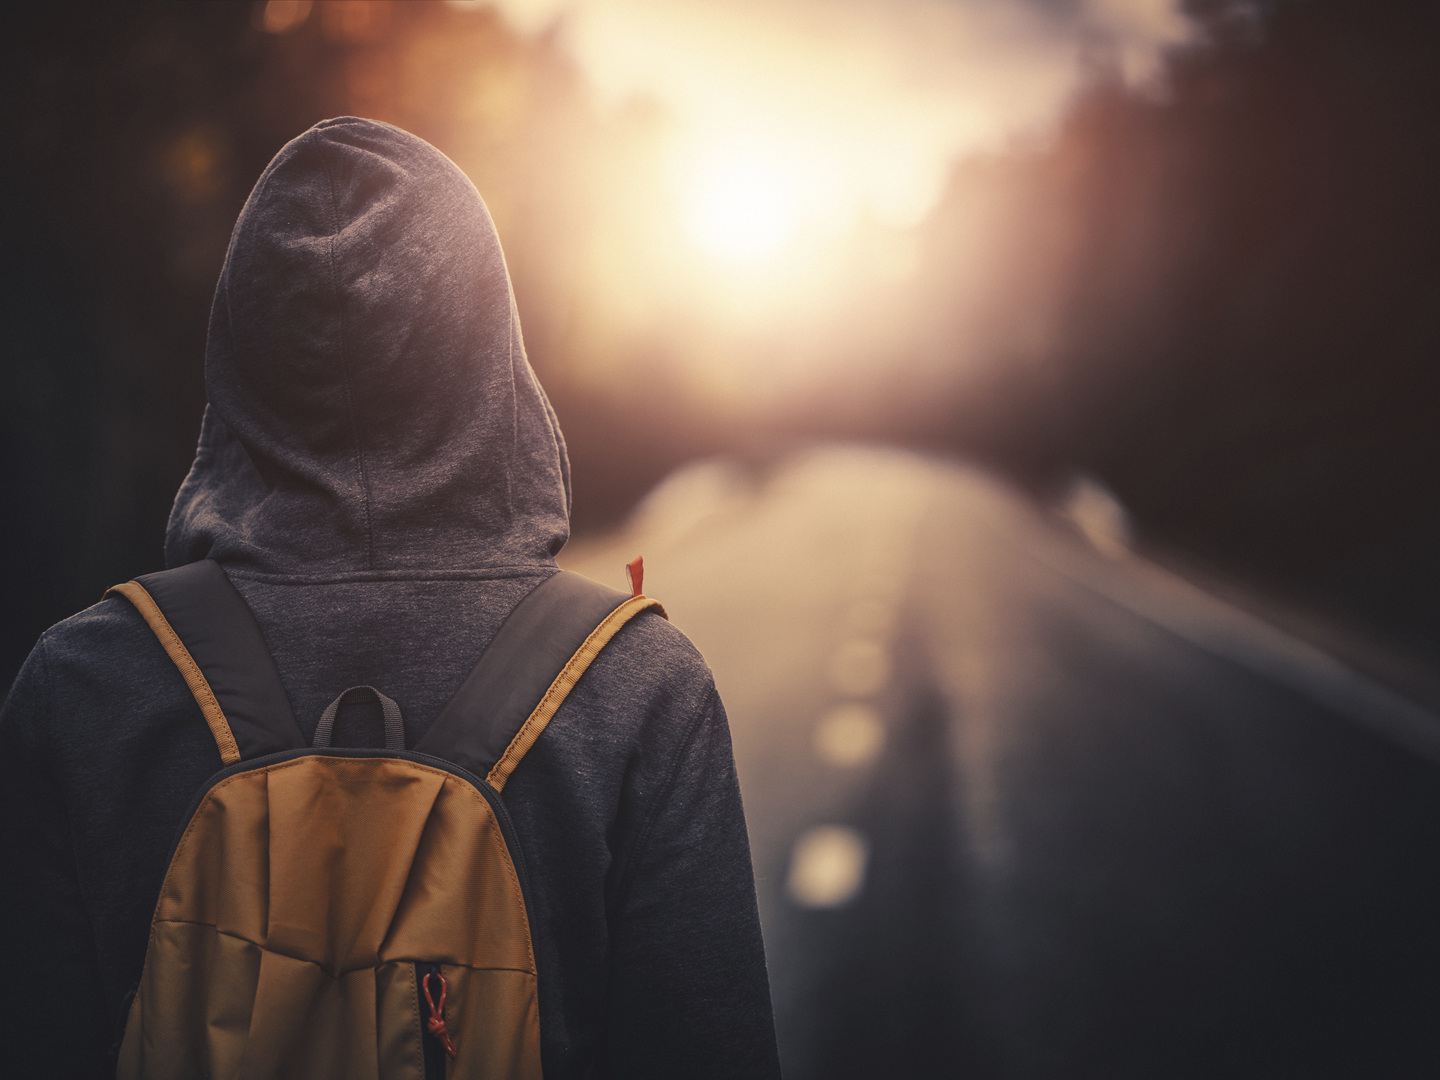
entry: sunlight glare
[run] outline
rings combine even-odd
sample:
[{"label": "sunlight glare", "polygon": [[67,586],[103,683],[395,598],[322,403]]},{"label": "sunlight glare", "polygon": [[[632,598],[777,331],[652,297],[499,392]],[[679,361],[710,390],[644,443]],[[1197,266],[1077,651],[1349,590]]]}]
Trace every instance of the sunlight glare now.
[{"label": "sunlight glare", "polygon": [[783,250],[793,238],[799,224],[800,191],[794,175],[776,163],[757,157],[739,157],[722,160],[688,181],[683,197],[685,230],[692,241],[706,254],[729,261],[746,262],[765,260]]},{"label": "sunlight glare", "polygon": [[[1163,75],[1168,54],[1202,39],[1182,0],[763,0],[449,0],[454,9],[501,14],[511,27],[563,51],[579,72],[597,119],[583,168],[595,208],[584,245],[597,337],[591,364],[597,386],[673,332],[686,336],[684,376],[708,405],[763,411],[816,386],[836,352],[871,355],[877,372],[896,351],[890,318],[931,294],[926,269],[934,259],[971,297],[990,296],[988,258],[1005,256],[995,238],[1013,224],[1000,211],[1008,202],[984,185],[1003,161],[1047,145],[1075,97],[1100,77],[1146,88]],[[977,298],[956,312],[975,336],[974,356],[991,349],[978,341],[1004,320]],[[963,252],[932,250],[933,215],[942,207],[948,237],[967,236]],[[883,682],[889,675],[889,654],[876,654],[871,665],[839,677]],[[959,162],[970,162],[969,182],[984,198],[964,203],[953,196]]]}]

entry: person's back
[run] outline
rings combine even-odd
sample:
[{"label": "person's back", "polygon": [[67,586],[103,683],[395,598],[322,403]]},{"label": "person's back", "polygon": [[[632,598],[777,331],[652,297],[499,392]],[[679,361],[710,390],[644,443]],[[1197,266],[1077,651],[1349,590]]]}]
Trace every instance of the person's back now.
[{"label": "person's back", "polygon": [[[347,118],[319,125],[287,146],[261,178],[237,225],[217,291],[205,366],[209,402],[195,465],[177,497],[167,536],[167,565],[216,559],[257,619],[304,739],[312,739],[321,711],[346,687],[370,683],[402,705],[407,746],[418,744],[512,608],[549,576],[568,531],[568,472],[559,427],[526,362],[502,253],[480,198],[456,167],[426,143],[386,125]],[[529,874],[544,1075],[764,1076],[778,1071],[746,835],[724,714],[703,661],[681,634],[653,612],[633,618],[598,656],[509,779],[503,794]],[[123,1021],[122,1003],[138,981],[171,842],[195,793],[221,765],[216,746],[184,681],[136,609],[115,596],[47,631],[13,688],[0,723],[11,927],[24,926],[14,976],[39,979],[10,1020],[53,1015],[50,989],[64,999],[64,1037],[36,1044],[33,1032],[16,1030],[0,1052],[31,1053],[55,1075],[104,1074]],[[335,745],[383,746],[377,708],[344,705],[336,721]]]}]

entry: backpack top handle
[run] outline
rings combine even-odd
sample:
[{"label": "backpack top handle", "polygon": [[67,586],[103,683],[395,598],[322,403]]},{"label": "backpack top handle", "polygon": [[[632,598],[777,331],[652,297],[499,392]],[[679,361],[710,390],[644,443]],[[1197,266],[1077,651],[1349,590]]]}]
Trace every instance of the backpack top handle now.
[{"label": "backpack top handle", "polygon": [[383,714],[386,750],[405,750],[405,736],[401,711],[396,702],[373,687],[366,684],[345,689],[321,714],[311,746],[317,748],[328,748],[331,744],[333,729],[339,707],[344,703],[360,701],[367,696],[380,702]]}]

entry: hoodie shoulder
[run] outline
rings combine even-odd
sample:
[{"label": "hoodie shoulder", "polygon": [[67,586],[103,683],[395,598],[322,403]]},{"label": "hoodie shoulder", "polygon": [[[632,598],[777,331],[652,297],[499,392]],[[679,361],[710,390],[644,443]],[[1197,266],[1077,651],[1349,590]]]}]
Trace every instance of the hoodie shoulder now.
[{"label": "hoodie shoulder", "polygon": [[137,643],[153,637],[153,633],[133,605],[121,596],[107,596],[97,603],[53,625],[42,636],[52,664],[67,658],[95,657],[111,654],[123,649],[133,641]]},{"label": "hoodie shoulder", "polygon": [[31,656],[43,653],[48,689],[56,724],[65,725],[68,718],[84,717],[87,725],[96,710],[107,714],[125,704],[189,699],[189,695],[181,676],[138,611],[124,598],[113,595],[52,626],[42,636]]},{"label": "hoodie shoulder", "polygon": [[601,655],[597,665],[610,653],[609,675],[627,677],[642,686],[665,687],[671,692],[692,692],[706,699],[714,688],[713,674],[703,656],[686,635],[664,617],[652,610],[642,613],[625,626]]}]

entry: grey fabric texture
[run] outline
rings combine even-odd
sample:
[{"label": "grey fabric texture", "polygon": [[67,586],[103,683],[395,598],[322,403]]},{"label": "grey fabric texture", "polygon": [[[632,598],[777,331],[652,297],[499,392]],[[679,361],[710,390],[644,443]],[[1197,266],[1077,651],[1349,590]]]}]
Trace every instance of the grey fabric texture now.
[{"label": "grey fabric texture", "polygon": [[207,407],[195,463],[177,496],[165,542],[167,566],[209,557],[246,572],[301,574],[529,567],[545,564],[568,538],[568,472],[558,423],[526,359],[506,266],[493,225],[475,187],[445,156],[396,128],[345,118],[318,125],[286,146],[262,174],[238,220],[216,290],[206,354]]},{"label": "grey fabric texture", "polygon": [[[256,616],[305,739],[312,739],[322,710],[344,688],[368,683],[400,704],[407,746],[419,741],[513,606],[556,570],[553,557],[568,536],[568,469],[557,421],[526,360],[499,240],[478,193],[458,169],[427,143],[387,125],[345,117],[318,125],[288,144],[261,177],[236,226],[216,294],[205,366],[209,400],[195,462],[177,497],[165,545],[169,564],[217,558]],[[749,852],[727,723],[706,664],[681,633],[650,612],[622,628],[574,689],[503,791],[530,877],[545,1077],[773,1077],[779,1073]],[[194,792],[220,767],[219,753],[184,682],[136,610],[115,596],[51,628],[37,644],[0,713],[0,785],[6,925],[22,929],[5,961],[22,993],[1,1015],[0,1057],[20,1075],[105,1076],[126,993],[137,983],[170,846]],[[382,713],[377,701],[344,702],[335,712],[335,746],[382,746]],[[53,1019],[52,995],[28,981],[43,971],[43,987],[64,987],[65,1037],[34,1039]]]}]

